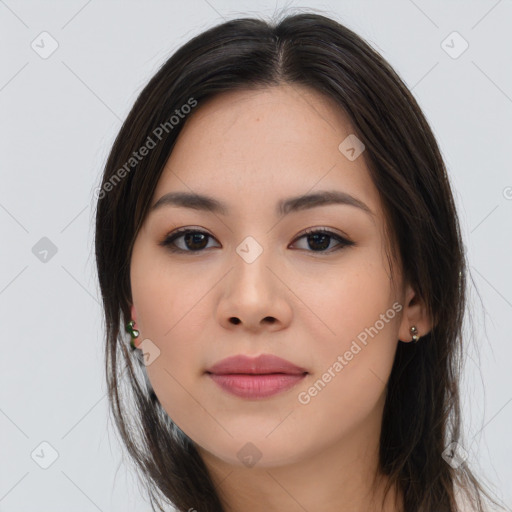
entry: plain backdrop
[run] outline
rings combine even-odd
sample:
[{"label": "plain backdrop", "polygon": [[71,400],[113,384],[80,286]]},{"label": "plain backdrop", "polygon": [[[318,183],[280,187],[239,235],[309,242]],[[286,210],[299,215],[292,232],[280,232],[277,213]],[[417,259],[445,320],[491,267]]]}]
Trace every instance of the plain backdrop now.
[{"label": "plain backdrop", "polygon": [[269,17],[287,5],[290,12],[313,10],[333,17],[361,35],[391,63],[416,97],[436,135],[449,170],[460,215],[473,279],[471,284],[472,322],[476,338],[468,344],[462,394],[466,443],[471,467],[483,476],[510,508],[512,504],[512,322],[512,177],[510,151],[512,139],[511,0],[485,1],[311,1],[307,2],[202,0],[174,1],[128,1],[82,0],[46,1],[0,0],[0,227],[0,335],[2,346],[0,361],[0,511],[148,512],[150,508],[122,451],[108,416],[103,369],[103,324],[93,251],[95,199],[93,195],[112,142],[140,90],[172,52],[194,35],[224,20],[255,14]]}]

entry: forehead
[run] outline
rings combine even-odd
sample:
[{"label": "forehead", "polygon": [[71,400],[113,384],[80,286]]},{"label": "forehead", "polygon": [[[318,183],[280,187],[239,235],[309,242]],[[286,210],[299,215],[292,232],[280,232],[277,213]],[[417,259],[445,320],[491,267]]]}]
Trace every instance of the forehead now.
[{"label": "forehead", "polygon": [[284,196],[310,193],[318,189],[337,189],[356,196],[376,211],[378,204],[378,194],[369,176],[363,153],[352,161],[338,148],[354,131],[347,115],[333,100],[306,87],[295,85],[282,85],[255,89],[234,91],[218,95],[199,105],[183,126],[157,186],[153,202],[168,191],[177,190],[206,194],[221,198],[227,202],[244,204],[249,210],[256,205],[275,203]]}]

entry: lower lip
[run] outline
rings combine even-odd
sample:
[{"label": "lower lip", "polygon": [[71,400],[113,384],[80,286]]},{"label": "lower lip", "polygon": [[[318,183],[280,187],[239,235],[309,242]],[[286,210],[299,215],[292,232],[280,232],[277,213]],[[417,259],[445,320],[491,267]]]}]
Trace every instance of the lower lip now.
[{"label": "lower lip", "polygon": [[295,375],[289,374],[236,374],[225,374],[223,375],[210,373],[209,375],[215,383],[219,385],[224,390],[239,397],[256,399],[269,397],[289,389],[296,385],[298,382],[302,381],[306,374]]}]

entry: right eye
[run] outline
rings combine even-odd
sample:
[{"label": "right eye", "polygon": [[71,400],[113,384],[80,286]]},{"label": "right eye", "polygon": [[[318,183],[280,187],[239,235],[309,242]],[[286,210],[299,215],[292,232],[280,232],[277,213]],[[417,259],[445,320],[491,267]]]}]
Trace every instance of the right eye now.
[{"label": "right eye", "polygon": [[[187,252],[200,252],[207,247],[207,242],[208,238],[214,238],[206,232],[189,228],[181,228],[169,234],[159,245],[166,247],[172,252],[184,253]],[[184,246],[181,248],[176,246],[176,241],[183,238]]]}]

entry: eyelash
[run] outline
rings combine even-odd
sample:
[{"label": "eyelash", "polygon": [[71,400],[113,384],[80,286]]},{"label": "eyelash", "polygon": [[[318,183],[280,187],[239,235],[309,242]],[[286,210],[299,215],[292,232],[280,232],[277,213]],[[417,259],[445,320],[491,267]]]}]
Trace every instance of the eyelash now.
[{"label": "eyelash", "polygon": [[[186,250],[178,248],[172,243],[186,234],[194,234],[196,233],[203,234],[210,238],[215,238],[205,231],[189,228],[180,228],[167,235],[165,239],[158,244],[165,247],[170,251],[174,253],[198,253],[203,252],[207,249],[195,250]],[[308,252],[323,254],[327,253],[329,254],[349,246],[356,245],[352,241],[324,228],[320,228],[316,229],[310,228],[297,237],[293,242],[294,243],[300,239],[311,235],[318,234],[326,235],[330,238],[333,238],[340,243],[339,245],[327,250],[320,251],[306,250]]]}]

